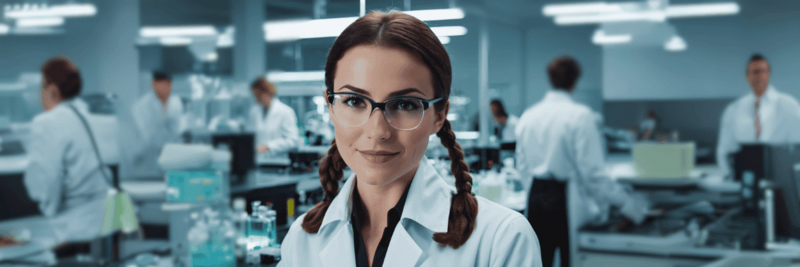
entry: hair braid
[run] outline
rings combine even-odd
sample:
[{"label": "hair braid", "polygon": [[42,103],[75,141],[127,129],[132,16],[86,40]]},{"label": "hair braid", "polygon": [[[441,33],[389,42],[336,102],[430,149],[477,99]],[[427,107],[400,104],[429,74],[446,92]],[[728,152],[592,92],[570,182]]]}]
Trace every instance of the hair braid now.
[{"label": "hair braid", "polygon": [[314,206],[306,215],[302,224],[303,229],[308,233],[317,233],[322,223],[325,214],[329,206],[339,191],[339,183],[343,176],[343,170],[346,165],[338,150],[335,139],[333,140],[327,155],[320,163],[319,172],[320,178],[320,182],[325,193],[325,199]]},{"label": "hair braid", "polygon": [[449,156],[451,160],[451,170],[456,180],[455,185],[458,192],[453,195],[450,209],[448,227],[448,232],[444,233],[435,233],[433,239],[440,244],[450,246],[455,249],[459,248],[462,245],[469,239],[474,228],[478,211],[478,205],[477,200],[471,192],[472,186],[472,178],[468,173],[469,169],[468,165],[464,162],[464,154],[460,145],[456,140],[455,135],[451,128],[450,122],[446,120],[437,135],[441,140],[443,146],[447,148]]}]

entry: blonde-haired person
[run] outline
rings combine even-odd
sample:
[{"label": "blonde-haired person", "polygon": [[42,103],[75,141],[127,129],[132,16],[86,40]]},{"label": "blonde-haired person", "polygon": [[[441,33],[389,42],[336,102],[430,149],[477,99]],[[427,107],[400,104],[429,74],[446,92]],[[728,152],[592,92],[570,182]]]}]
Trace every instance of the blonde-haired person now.
[{"label": "blonde-haired person", "polygon": [[[293,224],[282,244],[282,260],[278,266],[541,266],[537,238],[526,218],[516,212],[472,194],[472,182],[463,153],[446,118],[452,73],[449,57],[444,47],[426,24],[407,14],[372,12],[353,23],[336,39],[329,53],[326,65],[326,96],[335,128],[335,139],[326,157],[322,160],[319,171],[326,198]],[[428,143],[428,137],[435,133],[449,151],[456,188],[447,185],[424,156]],[[339,188],[345,166],[349,166],[355,174]]]},{"label": "blonde-haired person", "polygon": [[288,152],[298,146],[300,142],[299,132],[296,114],[293,109],[276,98],[277,89],[274,84],[262,77],[255,80],[251,85],[251,90],[255,99],[258,104],[252,107],[249,114],[248,130],[256,132],[256,148],[259,154],[264,154],[266,158],[275,158],[288,160]]}]

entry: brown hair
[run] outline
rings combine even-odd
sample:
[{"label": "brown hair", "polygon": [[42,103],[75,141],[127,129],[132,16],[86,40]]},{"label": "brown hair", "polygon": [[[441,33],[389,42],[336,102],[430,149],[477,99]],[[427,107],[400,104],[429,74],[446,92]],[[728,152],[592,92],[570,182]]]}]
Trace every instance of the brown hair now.
[{"label": "brown hair", "polygon": [[41,70],[43,77],[44,85],[55,84],[57,87],[63,100],[69,100],[80,94],[82,87],[82,80],[78,68],[66,57],[54,57],[45,62],[41,68]]},{"label": "brown hair", "polygon": [[555,89],[566,90],[572,90],[581,74],[580,66],[574,59],[568,56],[561,56],[554,59],[548,66],[548,73],[551,84]]},{"label": "brown hair", "polygon": [[277,93],[277,89],[275,85],[267,80],[267,79],[263,77],[258,77],[251,85],[251,89],[255,89],[260,91],[265,92],[271,95],[275,95]]},{"label": "brown hair", "polygon": [[[449,97],[452,73],[449,57],[445,49],[436,36],[425,23],[407,14],[393,12],[387,13],[373,11],[350,25],[335,41],[328,55],[325,70],[325,82],[328,94],[332,92],[337,63],[348,49],[361,45],[375,45],[403,50],[417,57],[428,67],[432,74],[435,97],[444,99],[433,105],[437,111],[442,111]],[[474,228],[478,211],[477,199],[471,194],[472,178],[468,173],[469,167],[464,161],[464,154],[460,145],[456,140],[449,121],[445,120],[443,125],[437,135],[448,150],[451,161],[451,170],[456,179],[457,192],[453,195],[449,214],[448,233],[434,233],[433,239],[440,244],[458,248],[468,240]],[[328,207],[339,191],[339,182],[342,178],[344,168],[346,164],[339,153],[335,139],[325,158],[321,161],[319,170],[320,180],[325,193],[325,199],[308,212],[302,224],[304,230],[309,233],[318,232]]]}]

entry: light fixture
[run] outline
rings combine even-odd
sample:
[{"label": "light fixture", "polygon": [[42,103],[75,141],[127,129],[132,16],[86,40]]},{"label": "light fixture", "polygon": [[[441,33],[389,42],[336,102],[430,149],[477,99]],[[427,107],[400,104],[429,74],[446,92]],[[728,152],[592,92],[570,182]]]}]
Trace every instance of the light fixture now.
[{"label": "light fixture", "polygon": [[9,33],[10,29],[10,27],[6,24],[0,23],[0,35],[5,35]]},{"label": "light fixture", "polygon": [[715,16],[734,15],[740,13],[740,8],[738,4],[734,3],[715,3],[713,4],[694,4],[674,5],[667,7],[666,14],[668,18],[683,18],[688,17],[711,16]]},{"label": "light fixture", "polygon": [[234,43],[235,43],[234,38],[235,28],[231,26],[228,26],[223,33],[218,36],[217,41],[217,47],[226,48],[233,47]]},{"label": "light fixture", "polygon": [[164,37],[187,36],[214,36],[218,34],[216,30],[213,26],[207,25],[202,25],[200,26],[160,26],[142,27],[140,30],[140,36],[145,37]]},{"label": "light fixture", "polygon": [[44,5],[40,7],[36,5],[32,7],[26,4],[27,5],[21,7],[15,6],[16,7],[6,6],[4,15],[6,19],[40,18],[57,17],[83,17],[96,15],[97,9],[94,4],[72,4],[56,5],[48,7]]},{"label": "light fixture", "polygon": [[603,13],[622,12],[623,8],[619,5],[602,2],[588,2],[586,3],[578,3],[556,4],[545,5],[543,9],[543,14],[546,16],[553,16],[570,15],[590,13]]},{"label": "light fixture", "polygon": [[192,43],[192,39],[191,38],[183,37],[161,37],[159,40],[161,45],[166,46],[184,46],[188,45]]},{"label": "light fixture", "polygon": [[431,27],[431,29],[434,33],[435,35],[440,36],[461,36],[467,34],[467,28],[466,28],[462,26],[443,26],[441,27]]},{"label": "light fixture", "polygon": [[267,73],[267,79],[272,82],[303,82],[324,81],[325,77],[325,71],[313,71],[291,72],[274,71]]},{"label": "light fixture", "polygon": [[49,18],[32,18],[18,19],[16,22],[16,26],[20,28],[41,27],[46,27],[59,26],[64,24],[64,18],[58,17],[53,17]]},{"label": "light fixture", "polygon": [[677,35],[675,35],[670,38],[666,43],[665,41],[664,48],[665,50],[673,52],[677,52],[686,50],[687,46],[686,41],[685,43],[684,39]]},{"label": "light fixture", "polygon": [[604,2],[563,4],[553,4],[545,5],[542,11],[546,16],[555,17],[554,20],[557,25],[574,25],[637,21],[662,22],[668,19],[677,18],[702,17],[713,16],[734,15],[739,13],[740,9],[739,5],[734,2],[699,4],[670,5],[664,0],[656,0],[644,2],[624,2],[608,3]]},{"label": "light fixture", "polygon": [[[315,38],[336,37],[344,31],[347,27],[358,19],[358,17],[344,17],[340,18],[309,20],[270,21],[264,23],[265,40],[269,42],[281,42]],[[423,21],[450,20],[464,18],[464,11],[456,7],[452,9],[420,10],[402,12],[418,18]],[[458,26],[453,27],[460,27],[458,31],[464,31],[460,34],[443,35],[435,32],[439,36],[450,36],[466,34],[466,28]],[[433,27],[432,30],[436,28],[449,28],[447,27]]]},{"label": "light fixture", "polygon": [[603,30],[596,30],[592,38],[593,43],[599,45],[606,45],[621,44],[628,43],[632,41],[632,36],[629,34],[610,35],[606,35]]},{"label": "light fixture", "polygon": [[666,15],[662,12],[624,12],[620,13],[610,13],[604,14],[582,15],[557,16],[554,22],[558,25],[574,25],[591,24],[615,22],[643,21],[660,22],[666,21]]},{"label": "light fixture", "polygon": [[404,11],[402,12],[415,17],[420,20],[425,21],[451,20],[462,19],[466,16],[463,10],[459,8],[453,8],[449,9],[442,9],[426,10]]},{"label": "light fixture", "polygon": [[446,36],[438,36],[438,38],[443,45],[446,44],[447,44],[451,41],[450,37]]}]

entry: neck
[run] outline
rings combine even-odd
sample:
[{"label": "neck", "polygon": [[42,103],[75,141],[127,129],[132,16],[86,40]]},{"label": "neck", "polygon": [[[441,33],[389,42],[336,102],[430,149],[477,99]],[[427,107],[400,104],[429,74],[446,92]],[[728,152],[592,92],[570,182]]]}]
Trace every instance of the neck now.
[{"label": "neck", "polygon": [[356,178],[356,188],[363,203],[354,203],[354,205],[358,205],[360,220],[363,226],[370,227],[379,227],[378,229],[388,226],[387,217],[387,212],[395,206],[402,196],[405,190],[410,184],[416,171],[414,169],[410,174],[400,178],[386,185],[371,185],[361,181]]},{"label": "neck", "polygon": [[757,97],[755,98],[760,98],[765,94],[768,89],[769,88],[763,88],[765,89],[757,90],[753,90],[753,94]]}]

